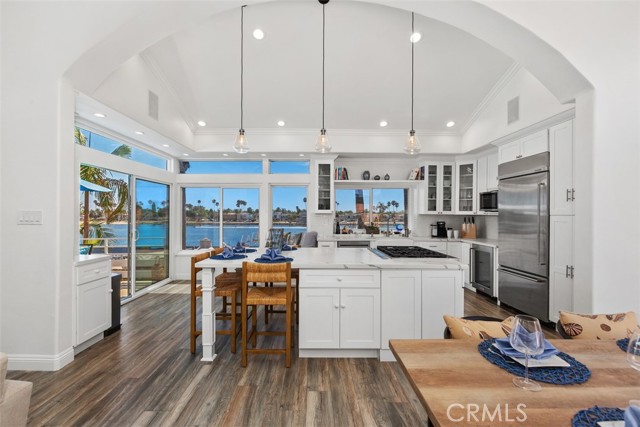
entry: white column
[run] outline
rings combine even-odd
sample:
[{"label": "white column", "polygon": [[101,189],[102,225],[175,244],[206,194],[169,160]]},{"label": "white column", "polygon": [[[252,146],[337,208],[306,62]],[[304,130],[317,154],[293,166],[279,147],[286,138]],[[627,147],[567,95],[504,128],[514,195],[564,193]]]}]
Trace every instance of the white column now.
[{"label": "white column", "polygon": [[206,362],[211,362],[216,358],[215,349],[215,327],[214,294],[215,285],[214,278],[214,268],[203,268],[202,273],[202,338],[203,356],[201,361]]}]

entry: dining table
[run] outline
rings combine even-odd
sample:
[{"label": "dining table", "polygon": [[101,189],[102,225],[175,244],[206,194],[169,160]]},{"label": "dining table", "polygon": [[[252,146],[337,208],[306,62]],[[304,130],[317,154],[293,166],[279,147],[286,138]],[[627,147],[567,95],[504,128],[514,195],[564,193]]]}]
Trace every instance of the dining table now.
[{"label": "dining table", "polygon": [[571,356],[591,370],[591,376],[585,383],[568,385],[556,385],[541,383],[543,389],[538,392],[527,391],[516,387],[512,382],[514,375],[491,363],[482,356],[478,350],[479,340],[390,340],[390,348],[427,413],[430,425],[441,427],[525,427],[558,427],[571,426],[573,417],[578,411],[596,406],[606,408],[626,408],[631,400],[640,399],[640,373],[631,367],[627,361],[625,352],[618,347],[615,340],[548,340],[559,350]]}]

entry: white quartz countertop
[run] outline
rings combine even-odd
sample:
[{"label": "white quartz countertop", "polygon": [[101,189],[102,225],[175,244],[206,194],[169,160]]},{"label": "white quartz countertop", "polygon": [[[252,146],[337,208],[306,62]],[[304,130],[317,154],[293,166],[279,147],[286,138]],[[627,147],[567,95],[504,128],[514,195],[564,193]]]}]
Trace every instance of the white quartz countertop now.
[{"label": "white quartz countertop", "polygon": [[[406,258],[384,259],[365,248],[299,248],[298,250],[282,252],[284,256],[293,258],[292,267],[304,269],[367,269],[371,268],[382,269],[420,269],[453,270],[467,269],[467,265],[461,263],[454,258]],[[243,261],[252,261],[265,252],[263,248],[254,253],[247,254],[247,258],[235,260],[221,260],[209,259],[198,262],[196,266],[200,268],[234,268],[241,267]]]},{"label": "white quartz countertop", "polygon": [[89,264],[103,261],[107,260],[111,258],[111,254],[92,254],[90,255],[78,255],[75,260],[74,265],[77,266],[85,265]]}]

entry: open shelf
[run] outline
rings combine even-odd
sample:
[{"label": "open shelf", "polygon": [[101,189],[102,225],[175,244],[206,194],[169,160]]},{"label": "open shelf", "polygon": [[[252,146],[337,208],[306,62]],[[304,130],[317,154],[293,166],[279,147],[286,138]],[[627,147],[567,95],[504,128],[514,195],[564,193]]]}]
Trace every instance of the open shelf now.
[{"label": "open shelf", "polygon": [[424,182],[424,180],[372,180],[335,180],[333,184],[340,186],[364,185],[368,187],[372,187],[373,186],[377,187],[402,186],[414,186]]}]

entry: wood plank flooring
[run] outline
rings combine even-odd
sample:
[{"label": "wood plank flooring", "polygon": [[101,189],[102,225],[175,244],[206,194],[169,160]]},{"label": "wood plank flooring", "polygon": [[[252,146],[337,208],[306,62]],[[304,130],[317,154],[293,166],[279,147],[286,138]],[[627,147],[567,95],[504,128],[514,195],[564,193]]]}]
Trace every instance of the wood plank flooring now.
[{"label": "wood plank flooring", "polygon": [[[373,359],[298,359],[295,352],[291,369],[285,369],[283,356],[259,355],[250,357],[247,369],[240,367],[240,350],[234,355],[229,352],[229,336],[219,336],[216,345],[217,359],[212,363],[200,363],[201,343],[198,339],[197,355],[190,355],[188,330],[189,308],[188,283],[170,284],[122,307],[122,330],[108,337],[76,356],[75,361],[58,372],[10,372],[8,378],[30,381],[34,383],[28,424],[36,426],[384,426],[427,426],[427,416],[397,363],[381,363]],[[489,298],[465,290],[465,314],[485,315],[503,318],[513,314],[510,310],[496,306]],[[263,337],[262,345],[282,346],[283,337]],[[275,328],[280,322],[269,323]]]}]

